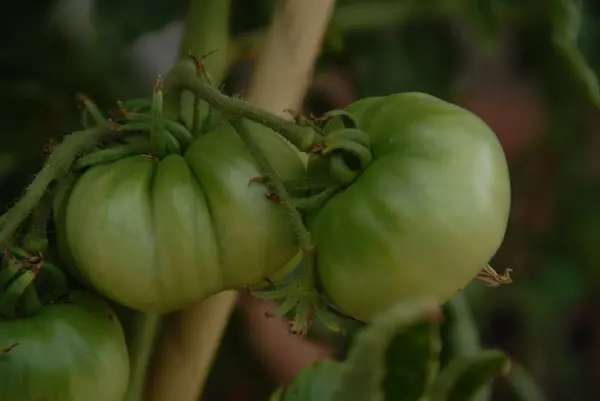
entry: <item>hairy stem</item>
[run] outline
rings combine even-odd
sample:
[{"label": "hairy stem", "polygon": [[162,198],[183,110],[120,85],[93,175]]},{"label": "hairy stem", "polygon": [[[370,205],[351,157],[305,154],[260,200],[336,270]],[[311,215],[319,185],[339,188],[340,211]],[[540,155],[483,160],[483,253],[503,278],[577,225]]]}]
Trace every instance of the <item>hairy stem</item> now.
[{"label": "hairy stem", "polygon": [[129,345],[129,349],[131,358],[131,377],[128,390],[124,400],[127,401],[142,401],[145,399],[146,381],[154,347],[160,327],[161,315],[150,313],[137,313],[134,317],[134,331],[135,335],[131,338],[133,343]]},{"label": "hairy stem", "polygon": [[200,57],[214,51],[215,53],[203,61],[204,67],[210,71],[212,79],[217,82],[221,82],[227,72],[229,45],[230,40],[229,33],[231,6],[231,0],[190,0],[183,37],[181,42],[180,53],[180,58],[187,58],[189,54]]},{"label": "hairy stem", "polygon": [[[194,67],[210,71],[211,83],[218,86],[226,75],[230,64],[230,28],[231,0],[190,0],[180,51],[180,58],[189,61],[190,54],[198,59],[202,64]],[[201,101],[193,94],[183,90],[177,97],[172,99],[175,103],[167,102],[167,111],[177,110],[188,127],[194,127],[193,134],[198,134],[199,123],[205,119],[209,112],[209,105]],[[198,74],[199,79],[206,83],[205,74]],[[211,57],[203,57],[209,54]]]},{"label": "hairy stem", "polygon": [[23,239],[22,244],[23,249],[31,253],[45,253],[48,245],[47,232],[47,224],[52,211],[53,201],[53,195],[51,191],[47,190],[32,214],[30,223],[27,231]]},{"label": "hairy stem", "polygon": [[5,244],[10,238],[21,223],[25,220],[38,204],[46,192],[49,185],[57,179],[66,174],[79,153],[89,150],[98,144],[102,139],[106,138],[110,135],[115,135],[107,128],[101,127],[75,132],[67,137],[62,144],[56,147],[55,151],[51,154],[41,171],[35,178],[21,199],[14,207],[7,212],[0,228],[0,245]]},{"label": "hairy stem", "polygon": [[283,205],[286,209],[290,218],[295,233],[298,239],[301,250],[305,253],[312,253],[313,246],[310,234],[306,228],[300,214],[296,208],[293,200],[290,196],[282,181],[260,149],[253,140],[247,127],[241,119],[233,119],[229,121],[248,148],[262,170],[265,174],[270,184],[274,187],[276,194]]},{"label": "hairy stem", "polygon": [[178,97],[182,90],[188,90],[224,114],[227,118],[245,118],[268,127],[282,135],[301,151],[308,152],[318,142],[320,135],[311,127],[298,125],[263,109],[241,100],[228,97],[215,88],[203,83],[185,63],[180,63],[169,72],[165,79],[165,99],[171,102],[173,96]]}]

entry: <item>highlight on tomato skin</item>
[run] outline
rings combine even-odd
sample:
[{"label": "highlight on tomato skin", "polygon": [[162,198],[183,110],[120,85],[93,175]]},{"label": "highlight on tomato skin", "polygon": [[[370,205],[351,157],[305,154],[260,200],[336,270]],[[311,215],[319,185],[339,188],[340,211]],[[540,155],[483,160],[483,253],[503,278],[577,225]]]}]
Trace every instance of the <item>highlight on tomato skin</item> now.
[{"label": "highlight on tomato skin", "polygon": [[[316,259],[318,276],[326,296],[335,307],[347,315],[366,322],[395,302],[428,294],[444,303],[464,288],[491,259],[502,243],[507,227],[510,208],[510,181],[506,157],[494,132],[476,115],[456,105],[423,93],[403,93],[383,97],[361,99],[346,108],[358,122],[359,128],[370,135],[374,161],[347,188],[332,197],[321,209],[309,217],[309,224],[317,251]],[[334,120],[324,129],[329,133],[340,128],[341,122]],[[312,174],[319,174],[322,167],[315,162]]]}]

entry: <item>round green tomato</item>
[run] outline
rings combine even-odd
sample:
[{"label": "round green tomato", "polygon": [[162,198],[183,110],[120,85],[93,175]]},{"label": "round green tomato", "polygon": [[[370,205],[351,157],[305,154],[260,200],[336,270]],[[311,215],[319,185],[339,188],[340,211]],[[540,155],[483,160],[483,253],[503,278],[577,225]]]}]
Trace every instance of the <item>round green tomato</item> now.
[{"label": "round green tomato", "polygon": [[[506,159],[497,137],[483,121],[471,112],[427,94],[403,93],[379,98],[369,98],[358,101],[348,108],[360,128],[370,135],[374,161],[347,188],[330,199],[312,218],[311,227],[317,252],[316,256],[318,276],[328,299],[343,312],[366,322],[396,302],[420,296],[433,296],[444,303],[467,285],[494,255],[503,240],[508,221],[510,205],[510,183]],[[326,130],[341,126],[339,120],[333,120]]]},{"label": "round green tomato", "polygon": [[[235,131],[228,124],[197,138],[190,145],[184,155],[172,154],[159,161],[140,155],[128,157],[111,164],[97,166],[88,170],[57,198],[55,210],[59,248],[72,273],[104,295],[120,304],[140,311],[164,313],[179,309],[223,290],[257,283],[286,265],[298,252],[297,242],[285,209],[279,204],[268,199],[268,186],[250,181],[263,173]],[[248,123],[252,136],[282,179],[300,179],[305,173],[305,168],[298,156],[298,152],[275,132],[253,123]]]},{"label": "round green tomato", "polygon": [[117,317],[104,301],[95,295],[85,292],[74,292],[67,303],[60,303],[43,306],[36,316],[0,321],[0,401],[109,401],[122,400],[127,390],[129,382],[129,360],[123,330]]}]

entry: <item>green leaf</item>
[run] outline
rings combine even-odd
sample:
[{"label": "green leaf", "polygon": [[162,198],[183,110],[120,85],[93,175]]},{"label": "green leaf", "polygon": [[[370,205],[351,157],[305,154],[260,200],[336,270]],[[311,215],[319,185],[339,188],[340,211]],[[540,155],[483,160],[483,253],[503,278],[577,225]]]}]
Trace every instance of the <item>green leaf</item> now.
[{"label": "green leaf", "polygon": [[272,395],[270,401],[323,401],[330,400],[339,383],[343,366],[339,363],[330,361],[322,361],[315,363],[304,369],[292,383],[285,389],[278,389]]},{"label": "green leaf", "polygon": [[506,355],[500,351],[491,350],[487,351],[482,351],[475,355],[467,357],[457,358],[448,364],[441,372],[434,382],[430,396],[430,401],[467,401],[472,400],[474,395],[483,387],[489,384],[492,380],[498,376],[507,374],[510,368],[510,361]]},{"label": "green leaf", "polygon": [[386,401],[415,401],[419,399],[432,383],[435,378],[439,364],[439,357],[441,346],[439,324],[426,322],[418,324],[395,336],[392,340],[386,352],[386,373],[382,385]]},{"label": "green leaf", "polygon": [[[449,358],[468,357],[475,355],[481,351],[481,346],[478,331],[468,303],[468,300],[464,292],[461,292],[450,301],[446,305],[448,317],[445,324],[447,341],[449,346]],[[473,397],[473,401],[486,401],[490,399],[490,390],[485,386]]]},{"label": "green leaf", "polygon": [[585,41],[580,40],[584,28],[590,25],[588,20],[582,20],[581,1],[569,0],[530,0],[526,8],[530,23],[515,27],[517,35],[516,43],[520,57],[520,63],[530,69],[544,81],[553,99],[562,99],[569,103],[585,101],[590,103],[596,107],[600,107],[600,89],[597,77],[588,60],[589,51],[583,52],[579,45],[584,42],[589,50],[592,44],[594,53],[596,44],[590,41],[590,37],[584,34]]},{"label": "green leaf", "polygon": [[382,314],[356,336],[342,369],[339,387],[330,401],[368,401],[389,400],[400,401],[404,400],[416,401],[426,392],[438,367],[437,361],[440,345],[438,326],[441,315],[438,303],[431,300],[423,299],[398,304]]},{"label": "green leaf", "polygon": [[585,57],[578,47],[578,39],[581,28],[581,11],[574,0],[553,0],[554,4],[555,27],[555,31],[553,39],[559,55],[561,56],[567,70],[572,76],[575,85],[579,86],[590,102],[596,107],[600,107],[600,90],[597,77],[595,73],[590,67]]}]

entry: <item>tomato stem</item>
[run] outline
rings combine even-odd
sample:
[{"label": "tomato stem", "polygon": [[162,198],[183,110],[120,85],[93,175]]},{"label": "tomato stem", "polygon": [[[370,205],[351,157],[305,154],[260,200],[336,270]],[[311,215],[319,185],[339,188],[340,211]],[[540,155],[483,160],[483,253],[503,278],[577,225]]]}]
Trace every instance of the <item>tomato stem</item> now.
[{"label": "tomato stem", "polygon": [[299,243],[300,248],[303,253],[313,253],[314,249],[312,242],[311,236],[305,225],[303,220],[285,186],[273,168],[256,143],[254,142],[248,129],[242,120],[238,118],[234,118],[229,121],[256,160],[259,166],[265,174],[269,183],[273,188],[282,205],[286,208]]},{"label": "tomato stem", "polygon": [[41,171],[35,178],[20,200],[6,214],[2,222],[2,226],[0,229],[0,245],[5,245],[10,239],[16,230],[35,208],[45,195],[49,185],[67,173],[74,161],[80,153],[91,150],[100,142],[105,139],[116,134],[107,127],[97,127],[89,129],[75,132],[65,138],[63,142],[57,146],[47,160]]},{"label": "tomato stem", "polygon": [[229,97],[213,87],[202,82],[186,62],[180,62],[171,69],[165,78],[165,102],[176,102],[184,90],[189,91],[223,113],[225,117],[236,118],[245,118],[266,126],[277,132],[288,140],[301,151],[307,152],[322,140],[322,135],[310,126],[296,124],[242,100]]},{"label": "tomato stem", "polygon": [[128,346],[131,360],[131,377],[128,390],[124,399],[126,401],[140,401],[144,399],[146,384],[150,362],[156,339],[159,331],[161,319],[161,315],[149,313],[136,313],[134,320],[134,326],[131,338],[132,343]]},{"label": "tomato stem", "polygon": [[[230,54],[230,30],[231,0],[190,0],[186,17],[186,21],[180,48],[180,60],[193,61],[195,73],[198,79],[209,84],[219,86],[226,74],[232,61]],[[172,111],[177,112],[196,137],[201,134],[200,127],[210,113],[210,106],[190,93],[180,92],[175,102],[166,104],[170,113]]]},{"label": "tomato stem", "polygon": [[151,123],[149,128],[150,145],[152,153],[160,158],[163,157],[169,153],[168,142],[168,138],[164,129],[164,124],[162,120],[163,109],[162,76],[158,75],[155,85],[155,89],[152,98],[151,115],[156,118]]},{"label": "tomato stem", "polygon": [[36,207],[31,217],[28,229],[23,238],[22,243],[23,249],[28,252],[34,254],[42,253],[46,252],[48,246],[47,231],[47,224],[52,211],[53,201],[53,195],[52,191],[48,190]]}]

